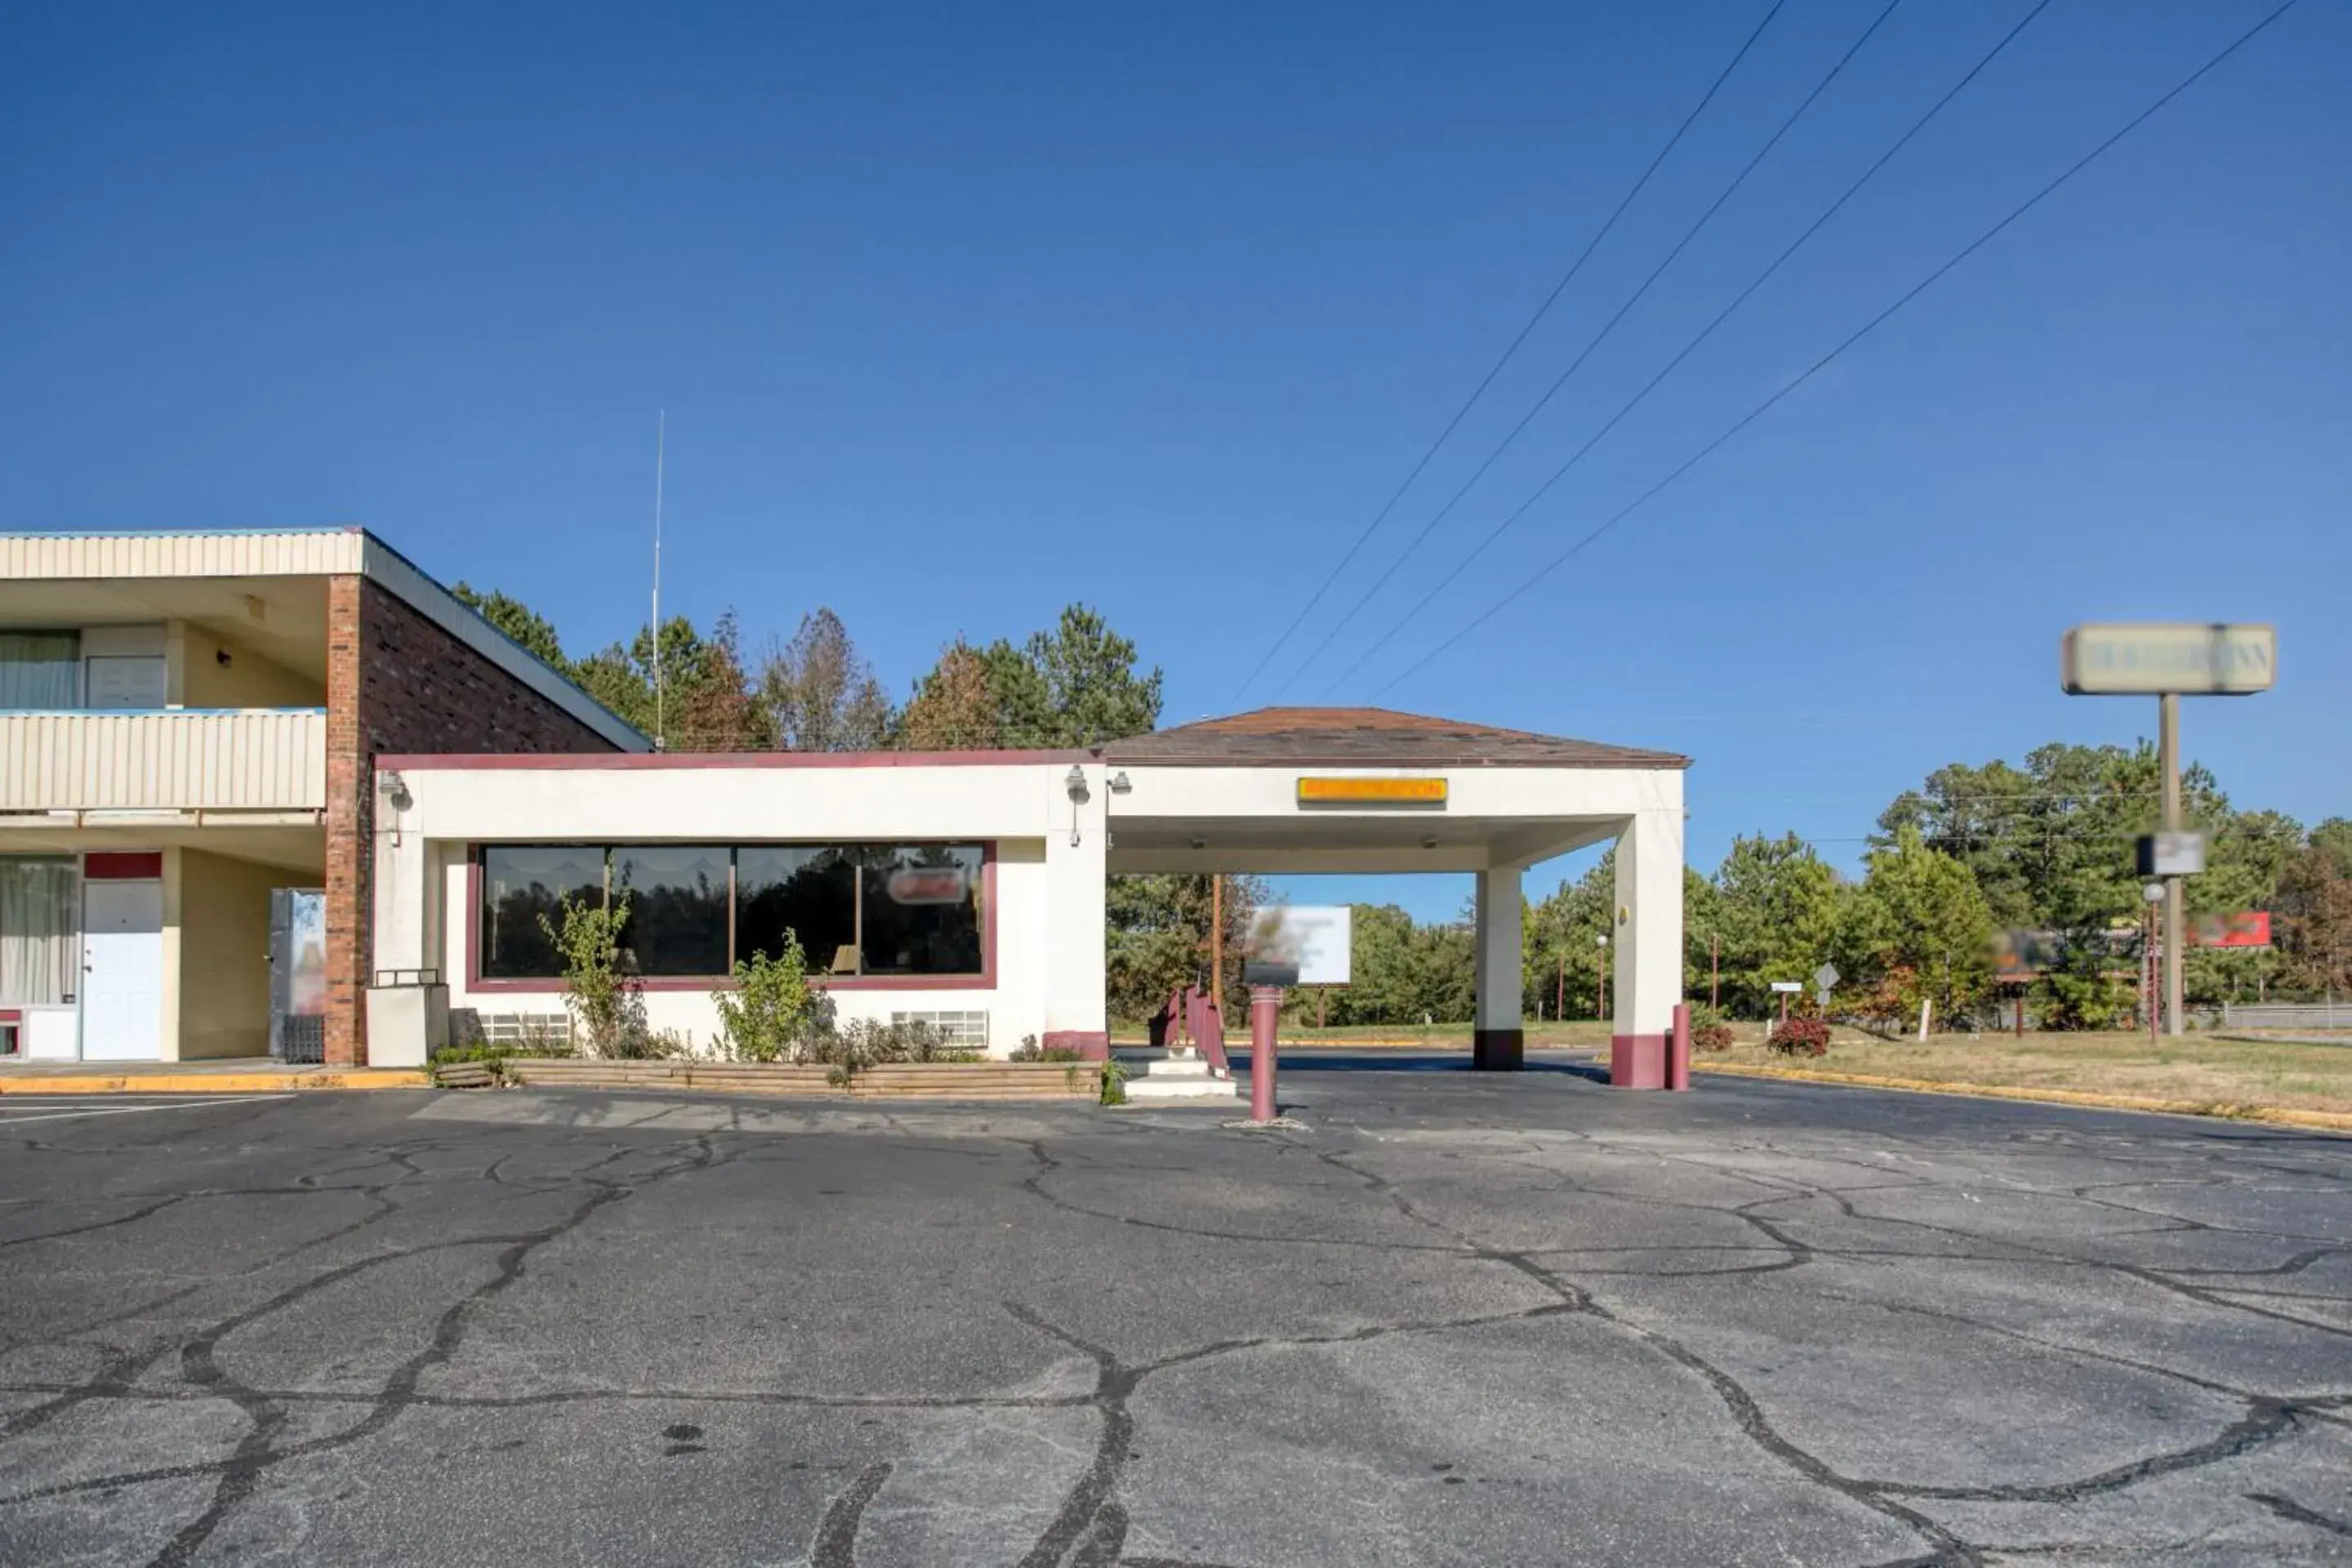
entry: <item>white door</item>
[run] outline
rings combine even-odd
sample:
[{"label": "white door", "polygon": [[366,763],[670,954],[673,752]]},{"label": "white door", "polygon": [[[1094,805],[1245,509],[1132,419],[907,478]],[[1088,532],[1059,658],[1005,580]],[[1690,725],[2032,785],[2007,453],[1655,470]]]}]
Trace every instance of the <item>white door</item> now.
[{"label": "white door", "polygon": [[163,947],[162,931],[163,889],[160,880],[92,880],[85,883],[84,957],[81,999],[81,1053],[84,1059],[157,1059],[161,1052]]},{"label": "white door", "polygon": [[94,710],[156,710],[165,707],[168,695],[168,666],[164,657],[143,655],[92,655],[85,659],[85,707]]}]

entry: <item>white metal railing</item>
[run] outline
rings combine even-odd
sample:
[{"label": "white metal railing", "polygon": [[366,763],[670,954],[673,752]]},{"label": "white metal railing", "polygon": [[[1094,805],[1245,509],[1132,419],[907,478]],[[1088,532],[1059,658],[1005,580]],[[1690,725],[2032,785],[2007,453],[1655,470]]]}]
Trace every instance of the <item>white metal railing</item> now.
[{"label": "white metal railing", "polygon": [[318,810],[326,805],[326,713],[317,708],[254,710],[0,712],[0,811],[225,810]]}]

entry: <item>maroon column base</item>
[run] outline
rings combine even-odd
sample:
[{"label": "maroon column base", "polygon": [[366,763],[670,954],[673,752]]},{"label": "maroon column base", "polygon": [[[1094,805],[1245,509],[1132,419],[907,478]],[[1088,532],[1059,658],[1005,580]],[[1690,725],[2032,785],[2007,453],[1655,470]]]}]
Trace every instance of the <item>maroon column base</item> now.
[{"label": "maroon column base", "polygon": [[1667,1035],[1661,1033],[1612,1036],[1611,1063],[1611,1085],[1622,1089],[1659,1089],[1666,1087]]},{"label": "maroon column base", "polygon": [[1524,1058],[1524,1030],[1516,1028],[1473,1028],[1473,1070],[1496,1071],[1510,1071],[1522,1069]]},{"label": "maroon column base", "polygon": [[1082,1059],[1088,1061],[1108,1061],[1110,1056],[1108,1032],[1066,1030],[1046,1032],[1042,1038],[1043,1047],[1050,1049],[1076,1049]]},{"label": "maroon column base", "polygon": [[1284,992],[1280,986],[1251,986],[1250,1014],[1252,1031],[1251,1082],[1252,1121],[1261,1122],[1276,1120],[1278,1115],[1276,1089],[1278,1021]]}]

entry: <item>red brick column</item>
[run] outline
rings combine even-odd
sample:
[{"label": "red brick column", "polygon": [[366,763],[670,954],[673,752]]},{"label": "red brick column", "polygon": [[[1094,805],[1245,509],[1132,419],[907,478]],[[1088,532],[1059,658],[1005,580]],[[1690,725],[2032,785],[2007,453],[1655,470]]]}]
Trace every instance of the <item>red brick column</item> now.
[{"label": "red brick column", "polygon": [[366,584],[357,574],[331,577],[328,586],[325,864],[327,1000],[324,1026],[324,1059],[332,1066],[361,1066],[366,1062],[364,997],[370,952],[373,908],[371,871],[373,770],[362,701]]},{"label": "red brick column", "polygon": [[327,784],[325,867],[327,957],[326,1060],[341,1067],[366,1064],[364,1005],[373,963],[373,758],[382,753],[579,752],[614,750],[612,742],[392,593],[357,575],[329,578],[327,657]]}]

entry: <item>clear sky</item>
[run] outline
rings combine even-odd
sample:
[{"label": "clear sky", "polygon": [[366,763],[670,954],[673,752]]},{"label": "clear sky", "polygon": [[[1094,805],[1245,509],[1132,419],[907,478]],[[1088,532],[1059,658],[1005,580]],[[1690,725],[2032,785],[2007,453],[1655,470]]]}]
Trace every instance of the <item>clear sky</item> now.
[{"label": "clear sky", "polygon": [[[2238,800],[2313,818],[2352,810],[2352,6],[2308,0],[1826,372],[1477,632],[1391,686],[1427,650],[1679,463],[2269,10],[2272,0],[2056,0],[1764,289],[1420,616],[1394,624],[2021,16],[2032,0],[1905,3],[1514,447],[1302,677],[1289,674],[1882,9],[1883,0],[1790,0],[1636,204],[1267,676],[1242,682],[1767,9],[1766,0],[1685,4],[782,6],[9,6],[0,23],[0,528],[370,525],[436,574],[515,592],[583,648],[625,635],[645,616],[655,410],[670,417],[667,601],[701,620],[732,605],[755,644],[831,604],[898,693],[952,637],[1020,636],[1083,597],[1167,669],[1170,721],[1271,701],[1365,701],[1691,753],[1692,858],[1711,867],[1737,831],[1798,829],[1851,865],[1884,802],[1939,763],[2148,733],[2153,703],[2059,694],[2056,637],[2084,617],[2263,618],[2280,626],[2282,684],[2267,697],[2189,705],[2185,743]],[[1294,891],[1384,896],[1446,915],[1463,888],[1429,879]]]}]

